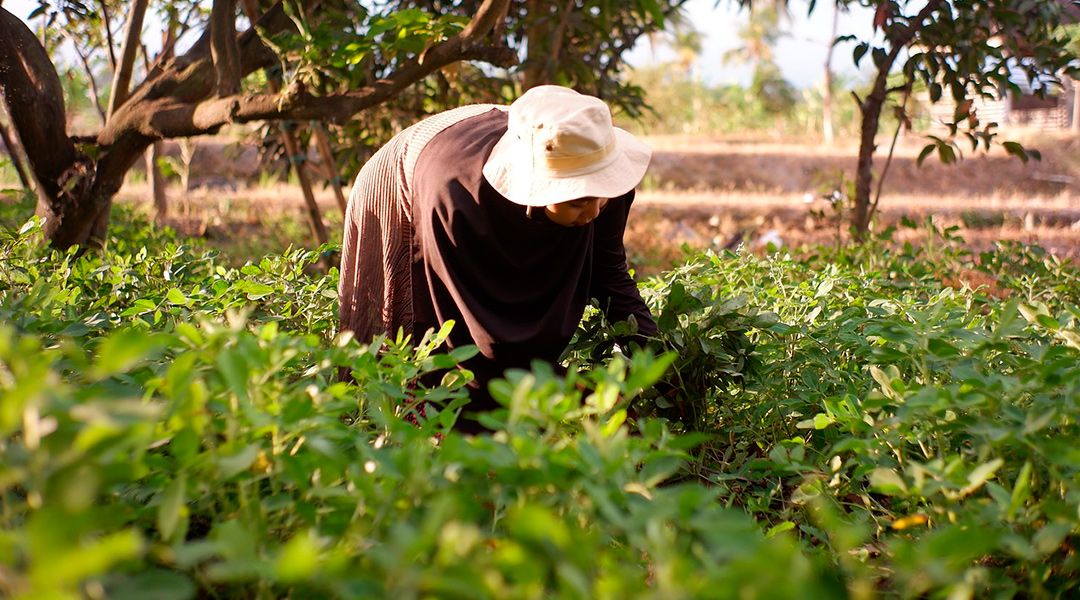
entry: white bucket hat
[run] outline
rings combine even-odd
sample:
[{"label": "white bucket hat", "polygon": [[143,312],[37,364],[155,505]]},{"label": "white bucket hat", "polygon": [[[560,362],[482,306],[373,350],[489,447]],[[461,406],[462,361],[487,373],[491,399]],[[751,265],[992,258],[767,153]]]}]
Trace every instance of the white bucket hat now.
[{"label": "white bucket hat", "polygon": [[546,85],[532,88],[510,105],[507,131],[494,146],[483,168],[483,175],[495,190],[514,203],[526,206],[544,206],[586,197],[613,198],[629,192],[640,182],[650,162],[651,150],[627,131],[613,126],[609,107],[601,100],[561,86]]}]

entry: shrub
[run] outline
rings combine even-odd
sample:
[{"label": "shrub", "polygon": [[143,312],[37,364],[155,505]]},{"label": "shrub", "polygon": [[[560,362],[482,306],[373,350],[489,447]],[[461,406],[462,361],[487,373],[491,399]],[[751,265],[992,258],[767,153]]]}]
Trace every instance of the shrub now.
[{"label": "shrub", "polygon": [[[1080,287],[1077,268],[1031,247],[1006,245],[974,257],[949,230],[930,229],[926,245],[896,248],[883,239],[858,248],[824,248],[798,255],[702,254],[642,286],[662,328],[656,347],[664,354],[615,352],[612,335],[627,332],[593,314],[582,324],[565,377],[540,364],[491,385],[502,408],[483,417],[494,433],[467,437],[452,430],[470,374],[453,367],[465,354],[439,351],[448,328],[414,344],[407,337],[358,341],[335,333],[336,272],[311,273],[320,251],[297,250],[229,269],[215,256],[132,220],[104,252],[82,256],[48,251],[35,243],[35,224],[0,231],[0,594],[13,597],[347,597],[574,598],[976,596],[1065,597],[1076,594],[1080,458],[1073,449],[1080,408]],[[416,382],[433,370],[447,371],[440,386],[425,389]],[[342,366],[356,381],[337,381]]]}]

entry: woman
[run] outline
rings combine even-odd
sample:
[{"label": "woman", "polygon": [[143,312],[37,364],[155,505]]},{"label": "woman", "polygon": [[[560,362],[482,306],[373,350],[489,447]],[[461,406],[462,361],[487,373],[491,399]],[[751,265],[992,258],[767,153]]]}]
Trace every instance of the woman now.
[{"label": "woman", "polygon": [[609,108],[600,100],[557,85],[531,88],[510,106],[471,105],[434,115],[398,134],[362,168],[353,187],[346,216],[339,294],[341,327],[366,342],[379,333],[395,334],[400,327],[416,338],[452,319],[456,322],[448,341],[450,348],[473,344],[481,353],[464,364],[476,374],[469,410],[485,410],[497,406],[487,393],[487,382],[512,367],[527,368],[535,358],[555,362],[570,340],[590,299],[596,298],[612,322],[634,317],[641,335],[655,334],[656,326],[627,271],[623,235],[634,192],[649,163],[651,151],[629,133],[612,126]]}]

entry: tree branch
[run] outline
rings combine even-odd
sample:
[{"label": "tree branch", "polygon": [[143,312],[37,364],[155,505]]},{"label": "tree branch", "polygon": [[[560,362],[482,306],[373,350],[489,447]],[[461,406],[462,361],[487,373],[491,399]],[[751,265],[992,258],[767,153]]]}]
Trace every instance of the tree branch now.
[{"label": "tree branch", "polygon": [[[193,136],[211,132],[228,123],[286,119],[299,120],[344,120],[361,111],[383,102],[413,83],[448,64],[462,60],[478,60],[502,66],[513,65],[517,56],[510,48],[479,45],[487,31],[474,26],[475,20],[458,35],[431,47],[418,58],[405,63],[389,77],[349,93],[317,97],[311,96],[303,86],[295,86],[279,94],[237,95],[192,103],[182,97],[162,98],[154,110],[139,111],[138,131],[150,138]],[[509,5],[509,0],[486,0],[474,17],[493,26],[500,21]],[[244,73],[248,72],[258,61],[244,61]],[[269,17],[269,13],[258,20],[261,24]],[[246,49],[242,54],[246,58],[249,53]]]},{"label": "tree branch", "polygon": [[89,85],[92,103],[99,114],[103,124],[107,119],[105,108],[101,105],[100,95],[92,67],[89,62],[89,56],[83,50],[74,36],[70,31],[65,29],[64,34],[70,41],[76,54],[79,58],[87,78]]},{"label": "tree branch", "polygon": [[214,0],[212,7],[210,24],[211,36],[211,54],[216,76],[216,94],[220,97],[226,97],[238,93],[240,89],[241,70],[239,52],[235,29],[236,9],[235,0]]},{"label": "tree branch", "polygon": [[148,0],[135,0],[131,9],[125,32],[125,37],[121,51],[120,61],[115,71],[107,114],[111,118],[129,97],[129,90],[136,57],[141,39],[142,24],[148,4]]},{"label": "tree branch", "polygon": [[429,52],[424,63],[414,61],[396,72],[392,76],[360,89],[344,94],[317,97],[309,95],[303,86],[295,86],[279,94],[261,94],[215,99],[196,104],[178,104],[162,105],[159,110],[151,111],[150,120],[144,124],[144,134],[154,137],[175,137],[199,135],[213,131],[225,124],[267,120],[320,120],[343,121],[357,113],[386,101],[411,84],[442,67],[459,60],[479,60],[502,66],[510,66],[516,59],[516,53],[510,48],[477,47],[451,52]]},{"label": "tree branch", "polygon": [[0,91],[6,103],[11,121],[26,152],[30,167],[44,192],[49,198],[55,198],[60,192],[59,179],[76,160],[77,154],[75,147],[66,135],[66,116],[61,82],[48,55],[36,37],[19,18],[0,7]]},{"label": "tree branch", "polygon": [[[24,159],[25,154],[20,149],[16,147],[16,141],[11,134],[8,133],[8,129],[3,119],[0,119],[0,142],[2,142],[5,150],[8,154],[24,189],[31,192],[35,191],[36,185],[31,174],[28,169]],[[3,107],[0,107],[0,116],[4,113]]]},{"label": "tree branch", "polygon": [[110,69],[115,72],[117,68],[117,58],[115,52],[115,44],[111,29],[111,19],[106,0],[100,0],[98,3],[101,11],[107,46]]}]

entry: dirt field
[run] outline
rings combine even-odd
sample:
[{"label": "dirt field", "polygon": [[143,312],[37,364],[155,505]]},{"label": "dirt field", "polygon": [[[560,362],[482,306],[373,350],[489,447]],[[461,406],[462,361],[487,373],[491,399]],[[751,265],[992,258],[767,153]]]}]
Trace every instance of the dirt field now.
[{"label": "dirt field", "polygon": [[[652,241],[665,238],[674,248],[683,243],[696,247],[732,245],[744,241],[754,248],[768,244],[791,246],[832,242],[847,235],[836,227],[838,211],[847,208],[843,200],[835,205],[825,198],[835,190],[848,191],[858,151],[854,145],[829,148],[799,144],[780,144],[676,138],[653,138],[654,158],[628,236],[628,247],[649,253],[642,262],[668,261],[678,255],[661,251]],[[975,251],[992,247],[996,241],[1008,239],[1040,244],[1058,255],[1080,259],[1080,138],[1018,134],[1024,145],[1042,150],[1044,160],[1025,163],[998,150],[968,156],[958,164],[944,166],[933,157],[919,167],[915,161],[922,146],[917,139],[899,144],[886,178],[879,207],[879,228],[897,223],[904,217],[920,222],[932,215],[938,227],[959,226],[959,232]],[[904,229],[897,233],[898,242],[921,234]],[[885,157],[877,156],[875,164],[880,170]]]},{"label": "dirt field", "polygon": [[[655,152],[653,162],[640,190],[626,240],[633,261],[649,272],[678,259],[682,243],[698,248],[731,246],[743,242],[758,249],[770,241],[775,245],[794,246],[809,243],[830,243],[843,236],[836,226],[836,205],[825,199],[835,190],[846,190],[853,175],[857,147],[849,144],[831,148],[804,144],[670,137],[648,139]],[[959,164],[947,166],[932,158],[921,167],[915,166],[921,140],[902,141],[890,167],[880,204],[879,228],[907,217],[919,222],[931,214],[940,228],[955,225],[974,250],[991,247],[997,240],[1012,239],[1039,244],[1059,255],[1080,259],[1080,139],[1075,137],[1022,134],[1009,136],[1043,152],[1043,160],[1023,163],[999,150],[967,156]],[[298,187],[261,182],[252,152],[202,143],[192,163],[192,189],[186,211],[175,185],[170,191],[174,226],[208,240],[238,260],[247,253],[311,244]],[[332,231],[339,236],[340,213],[330,189],[320,189],[316,195]],[[148,207],[146,184],[135,180],[121,191],[121,200]],[[882,148],[875,162],[879,170],[884,161]]]}]

